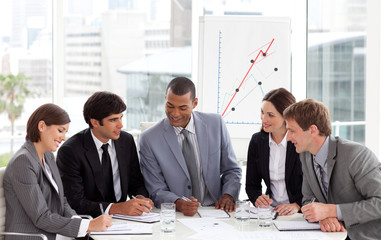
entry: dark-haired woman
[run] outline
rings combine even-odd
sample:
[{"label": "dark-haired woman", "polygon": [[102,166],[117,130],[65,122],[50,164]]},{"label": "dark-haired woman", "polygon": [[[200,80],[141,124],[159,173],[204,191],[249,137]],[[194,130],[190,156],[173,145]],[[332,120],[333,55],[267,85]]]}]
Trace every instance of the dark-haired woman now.
[{"label": "dark-haired woman", "polygon": [[[103,215],[93,220],[82,219],[76,215],[75,211],[71,209],[65,198],[62,184],[59,172],[55,162],[53,152],[57,150],[61,142],[65,140],[65,135],[68,130],[70,119],[66,111],[54,104],[44,104],[35,110],[30,117],[27,124],[27,130],[26,141],[23,145],[14,155],[7,166],[5,171],[3,183],[6,202],[6,223],[5,230],[9,232],[36,233],[41,233],[46,235],[49,240],[58,239],[67,239],[65,236],[72,238],[85,236],[88,231],[102,231],[112,225],[110,216]],[[7,236],[6,239],[18,239],[14,236]]]},{"label": "dark-haired woman", "polygon": [[[264,205],[269,205],[274,206],[279,215],[292,215],[300,210],[302,195],[301,191],[302,183],[302,174],[301,165],[298,154],[296,153],[294,145],[286,140],[287,131],[285,121],[282,115],[284,110],[289,106],[295,102],[295,98],[290,92],[283,88],[279,88],[271,91],[266,94],[262,101],[261,114],[262,126],[261,131],[253,135],[249,144],[247,165],[246,182],[246,192],[250,200],[255,206]],[[263,179],[267,187],[266,193],[262,195],[262,181]]]}]

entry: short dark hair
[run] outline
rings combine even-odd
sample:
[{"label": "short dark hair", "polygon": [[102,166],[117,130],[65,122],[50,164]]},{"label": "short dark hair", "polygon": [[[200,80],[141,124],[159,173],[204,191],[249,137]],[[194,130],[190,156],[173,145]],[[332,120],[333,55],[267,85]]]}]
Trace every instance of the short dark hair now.
[{"label": "short dark hair", "polygon": [[56,125],[63,125],[68,123],[71,121],[67,112],[60,107],[52,103],[48,103],[40,106],[32,113],[28,120],[26,130],[27,128],[26,140],[29,140],[33,142],[40,142],[40,132],[38,127],[38,123],[43,120],[47,126]]},{"label": "short dark hair", "polygon": [[117,114],[121,113],[126,110],[126,105],[121,98],[117,95],[113,93],[105,91],[99,91],[101,92],[96,92],[91,96],[88,99],[84,105],[83,114],[86,122],[90,128],[93,128],[90,119],[95,119],[99,121],[101,126],[103,126],[103,119],[113,114]]},{"label": "short dark hair", "polygon": [[173,93],[178,96],[182,96],[188,93],[189,92],[191,92],[191,98],[193,102],[195,100],[196,92],[194,83],[189,79],[185,77],[177,77],[170,81],[170,82],[167,87],[166,92],[167,95],[168,93],[169,88],[172,92]]},{"label": "short dark hair", "polygon": [[[263,98],[262,101],[267,101],[272,103],[278,112],[282,115],[283,115],[284,110],[289,106],[296,102],[296,100],[292,93],[291,93],[287,90],[284,88],[280,88],[269,91]],[[262,125],[261,130],[262,131],[264,131]]]},{"label": "short dark hair", "polygon": [[306,99],[293,104],[287,108],[284,112],[284,117],[286,120],[291,119],[295,120],[301,128],[305,131],[312,125],[316,125],[319,131],[319,136],[327,136],[331,135],[332,131],[329,110],[324,104],[313,99]]}]

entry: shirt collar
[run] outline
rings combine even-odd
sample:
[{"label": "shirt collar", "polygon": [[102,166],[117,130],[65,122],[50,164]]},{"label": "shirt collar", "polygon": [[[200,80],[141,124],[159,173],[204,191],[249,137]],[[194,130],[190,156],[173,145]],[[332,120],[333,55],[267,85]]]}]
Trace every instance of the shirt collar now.
[{"label": "shirt collar", "polygon": [[183,129],[185,129],[187,130],[191,133],[196,134],[195,130],[195,126],[194,121],[193,114],[192,112],[190,120],[186,127],[185,128],[179,127],[175,127],[173,126],[174,129],[177,136],[180,134]]},{"label": "shirt collar", "polygon": [[329,145],[329,137],[326,137],[326,139],[323,144],[319,151],[318,152],[315,157],[315,161],[322,167],[325,167],[327,161]]},{"label": "shirt collar", "polygon": [[[96,146],[96,149],[99,150],[102,146],[104,143],[99,140],[93,133],[93,131],[94,130],[90,129],[91,134],[94,142]],[[110,148],[114,147],[113,146],[113,142],[110,138],[108,141],[109,142],[105,142],[108,143]]]},{"label": "shirt collar", "polygon": [[278,144],[272,139],[271,132],[269,135],[269,146],[273,144],[274,145],[280,145],[284,147],[285,149],[287,146],[287,138],[286,140],[287,136],[287,131],[284,137],[280,143]]}]

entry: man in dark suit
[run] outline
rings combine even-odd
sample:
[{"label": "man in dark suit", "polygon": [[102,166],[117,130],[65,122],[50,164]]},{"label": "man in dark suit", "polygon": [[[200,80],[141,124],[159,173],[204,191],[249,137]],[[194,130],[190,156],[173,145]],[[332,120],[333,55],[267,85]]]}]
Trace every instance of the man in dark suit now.
[{"label": "man in dark suit", "polygon": [[[64,187],[64,191],[70,205],[79,214],[88,214],[94,217],[101,215],[103,211],[108,214],[140,215],[144,212],[148,212],[153,206],[153,202],[144,196],[148,196],[144,183],[139,164],[135,143],[133,137],[129,134],[121,130],[123,126],[122,121],[123,112],[126,110],[126,105],[119,96],[109,92],[96,92],[85,103],[83,112],[86,123],[89,124],[89,128],[82,131],[73,136],[64,143],[59,150],[57,157],[57,164],[59,168]],[[127,194],[131,198],[127,202]]]}]

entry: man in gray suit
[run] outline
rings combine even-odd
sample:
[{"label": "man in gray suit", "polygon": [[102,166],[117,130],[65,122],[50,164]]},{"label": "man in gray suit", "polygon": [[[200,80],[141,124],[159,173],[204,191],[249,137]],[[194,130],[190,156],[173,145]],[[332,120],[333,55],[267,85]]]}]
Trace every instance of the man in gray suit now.
[{"label": "man in gray suit", "polygon": [[337,137],[331,136],[331,124],[328,110],[323,104],[312,99],[307,99],[289,106],[284,112],[288,131],[287,140],[293,142],[302,162],[303,178],[302,192],[304,205],[301,209],[306,219],[311,222],[319,221],[322,231],[331,232],[347,230],[350,239],[381,239],[381,164],[375,155],[367,148],[360,144]]},{"label": "man in gray suit", "polygon": [[141,134],[140,141],[140,163],[146,186],[151,198],[158,208],[161,203],[176,202],[176,209],[190,216],[195,214],[199,205],[213,205],[217,208],[226,210],[230,212],[235,209],[234,202],[237,198],[240,190],[241,170],[237,163],[228,132],[220,115],[193,111],[199,101],[195,96],[195,87],[192,81],[184,77],[179,77],[172,80],[167,87],[165,99],[165,108],[167,117]]}]

